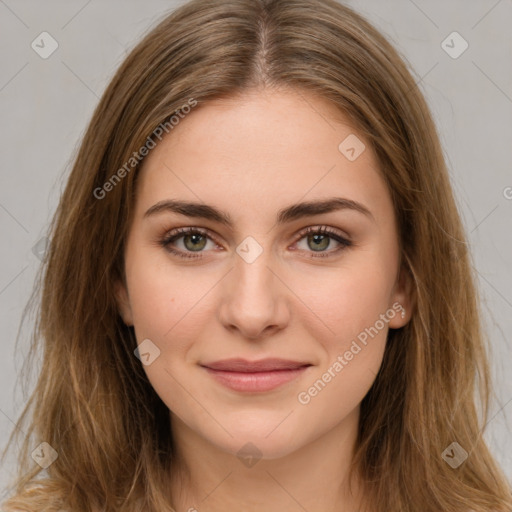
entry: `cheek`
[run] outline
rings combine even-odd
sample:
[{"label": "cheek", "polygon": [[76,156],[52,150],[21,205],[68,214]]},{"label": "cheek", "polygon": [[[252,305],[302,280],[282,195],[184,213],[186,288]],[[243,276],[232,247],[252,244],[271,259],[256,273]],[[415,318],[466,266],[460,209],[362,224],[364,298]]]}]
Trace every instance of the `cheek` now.
[{"label": "cheek", "polygon": [[[303,323],[310,336],[323,346],[323,354],[319,367],[306,386],[301,389],[302,395],[297,396],[297,402],[310,408],[310,412],[333,424],[347,414],[362,400],[370,388],[382,363],[390,321],[397,313],[390,306],[390,299],[395,279],[396,264],[392,248],[388,248],[387,258],[383,250],[361,251],[353,259],[347,258],[335,272],[306,274],[296,289],[297,293],[315,314]],[[333,409],[332,404],[338,404]]]},{"label": "cheek", "polygon": [[348,269],[337,277],[318,282],[316,290],[323,289],[325,293],[316,293],[309,296],[311,309],[319,312],[322,322],[330,328],[323,330],[324,335],[320,336],[318,322],[311,321],[308,325],[309,333],[323,346],[323,354],[321,362],[315,373],[301,389],[296,399],[308,417],[320,419],[325,423],[325,428],[334,426],[358,406],[371,387],[382,363],[390,320],[398,313],[388,305],[393,282],[393,275],[386,271],[376,262],[374,266]]},{"label": "cheek", "polygon": [[184,368],[198,356],[193,352],[198,341],[205,338],[205,332],[215,316],[215,303],[212,299],[219,280],[219,274],[213,271],[201,272],[199,268],[177,268],[172,266],[163,254],[156,258],[132,258],[129,278],[130,300],[132,308],[134,328],[138,344],[148,338],[158,347],[159,355],[154,364],[143,366],[155,390],[165,396],[175,396],[180,386],[165,372],[168,371],[182,382],[187,379],[183,375]]},{"label": "cheek", "polygon": [[293,279],[293,289],[296,294],[309,309],[303,317],[312,319],[308,323],[311,329],[322,324],[327,337],[325,339],[337,344],[346,342],[348,338],[357,336],[357,334],[373,324],[388,308],[395,280],[395,264],[387,261],[376,255],[368,254],[363,257],[359,255],[341,265],[338,269],[321,272],[303,272],[298,278],[290,275],[289,280]]},{"label": "cheek", "polygon": [[129,278],[130,300],[132,308],[135,331],[139,330],[142,336],[163,340],[170,336],[177,327],[187,323],[188,316],[198,302],[208,289],[210,279],[203,277],[203,279],[191,272],[176,270],[170,264],[150,262],[142,257],[134,261]]},{"label": "cheek", "polygon": [[188,403],[188,393],[183,390],[182,385],[187,382],[187,390],[198,396],[200,390],[192,389],[183,368],[194,342],[201,337],[201,330],[205,324],[205,317],[201,299],[214,283],[211,276],[200,278],[193,273],[173,270],[171,266],[157,263],[148,264],[141,258],[131,268],[130,300],[132,308],[135,333],[139,344],[146,339],[151,340],[159,350],[158,356],[149,364],[143,367],[152,386],[169,408],[173,409],[183,403]]}]

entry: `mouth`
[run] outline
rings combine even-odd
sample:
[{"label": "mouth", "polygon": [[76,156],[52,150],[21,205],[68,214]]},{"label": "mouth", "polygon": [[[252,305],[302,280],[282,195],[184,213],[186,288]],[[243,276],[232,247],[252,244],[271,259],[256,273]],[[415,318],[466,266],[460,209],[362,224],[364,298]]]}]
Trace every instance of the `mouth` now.
[{"label": "mouth", "polygon": [[279,359],[266,359],[258,361],[249,361],[237,358],[202,364],[201,365],[216,381],[233,390],[241,392],[263,392],[272,390],[301,376],[311,365],[310,363]]}]

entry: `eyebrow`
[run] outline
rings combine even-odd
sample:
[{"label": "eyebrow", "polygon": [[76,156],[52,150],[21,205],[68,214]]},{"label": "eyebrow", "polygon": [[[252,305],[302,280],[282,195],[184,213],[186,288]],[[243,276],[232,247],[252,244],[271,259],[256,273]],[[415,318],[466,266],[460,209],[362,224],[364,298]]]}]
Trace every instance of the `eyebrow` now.
[{"label": "eyebrow", "polygon": [[[280,210],[277,215],[277,224],[282,224],[305,217],[333,212],[343,210],[357,211],[373,220],[376,220],[369,209],[361,203],[345,198],[334,197],[322,200],[303,202],[292,205]],[[194,218],[198,218],[210,220],[232,228],[234,223],[230,215],[212,206],[203,203],[174,200],[163,200],[150,207],[145,213],[143,218],[147,218],[163,212],[172,212]]]}]

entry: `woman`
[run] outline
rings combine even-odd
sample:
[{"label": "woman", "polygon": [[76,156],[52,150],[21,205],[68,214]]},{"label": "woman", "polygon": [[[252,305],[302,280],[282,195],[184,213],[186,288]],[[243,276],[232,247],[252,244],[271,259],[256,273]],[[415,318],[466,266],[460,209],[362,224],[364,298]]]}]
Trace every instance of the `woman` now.
[{"label": "woman", "polygon": [[[510,511],[512,503],[509,485],[482,440],[489,389],[489,371],[466,244],[435,127],[426,104],[404,62],[380,33],[352,10],[332,0],[192,0],[163,20],[127,57],[101,99],[86,134],[55,217],[42,281],[42,301],[33,349],[41,344],[45,355],[39,381],[21,420],[30,417],[15,496],[3,505],[5,510],[128,511],[308,510],[457,512]],[[474,403],[475,380],[478,376],[481,404]]]}]

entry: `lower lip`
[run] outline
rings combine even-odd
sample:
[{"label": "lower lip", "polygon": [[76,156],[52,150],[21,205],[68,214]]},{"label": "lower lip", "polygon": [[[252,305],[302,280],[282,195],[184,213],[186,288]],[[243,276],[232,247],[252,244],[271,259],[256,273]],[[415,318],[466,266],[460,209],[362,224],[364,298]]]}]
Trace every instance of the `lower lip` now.
[{"label": "lower lip", "polygon": [[282,385],[295,379],[304,373],[308,367],[304,366],[296,369],[280,370],[260,372],[254,372],[250,373],[229,371],[214,370],[210,368],[205,367],[212,377],[225,386],[235,391],[248,392],[263,392],[272,390]]}]

